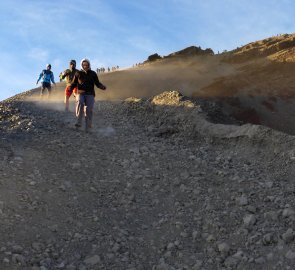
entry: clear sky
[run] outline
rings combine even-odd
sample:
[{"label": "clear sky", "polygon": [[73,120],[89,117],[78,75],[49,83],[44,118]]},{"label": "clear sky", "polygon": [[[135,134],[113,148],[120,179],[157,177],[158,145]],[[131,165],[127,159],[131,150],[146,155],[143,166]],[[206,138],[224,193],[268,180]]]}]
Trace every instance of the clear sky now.
[{"label": "clear sky", "polygon": [[47,63],[51,63],[54,74],[57,82],[59,73],[68,67],[69,59],[76,59],[78,63],[84,56],[91,60],[92,68],[114,66],[129,67],[136,63],[146,60],[149,55],[157,53],[163,56],[193,45],[203,48],[212,48],[215,52],[232,49],[248,43],[278,34],[295,33],[295,0],[289,0],[119,0],[0,0],[0,72],[1,76],[0,85],[0,101],[21,92],[34,88],[38,76]]}]

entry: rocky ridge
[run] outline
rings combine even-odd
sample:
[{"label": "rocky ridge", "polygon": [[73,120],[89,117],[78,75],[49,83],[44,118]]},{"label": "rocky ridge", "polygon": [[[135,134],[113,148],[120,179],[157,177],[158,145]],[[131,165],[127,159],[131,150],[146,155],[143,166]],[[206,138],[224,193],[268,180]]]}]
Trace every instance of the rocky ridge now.
[{"label": "rocky ridge", "polygon": [[267,57],[272,60],[275,60],[281,62],[294,62],[295,58],[294,59],[295,34],[282,34],[284,35],[279,35],[263,39],[258,41],[252,42],[225,54],[232,60],[241,61],[249,61],[250,59],[254,59],[258,57]]},{"label": "rocky ridge", "polygon": [[212,56],[214,55],[214,51],[210,48],[203,49],[199,46],[200,47],[193,46],[191,46],[173,53],[167,55],[162,57],[157,53],[150,55],[147,60],[142,63],[144,64],[148,64],[155,61],[163,59],[168,59],[181,57],[180,58],[186,57],[203,56]]}]

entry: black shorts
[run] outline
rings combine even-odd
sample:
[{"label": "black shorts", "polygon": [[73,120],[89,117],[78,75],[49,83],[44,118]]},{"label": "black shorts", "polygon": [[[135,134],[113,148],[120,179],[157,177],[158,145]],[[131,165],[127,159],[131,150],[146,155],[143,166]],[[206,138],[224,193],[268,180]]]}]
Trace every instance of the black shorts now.
[{"label": "black shorts", "polygon": [[42,82],[42,89],[43,89],[47,88],[49,92],[50,90],[51,92],[51,84],[47,82]]}]

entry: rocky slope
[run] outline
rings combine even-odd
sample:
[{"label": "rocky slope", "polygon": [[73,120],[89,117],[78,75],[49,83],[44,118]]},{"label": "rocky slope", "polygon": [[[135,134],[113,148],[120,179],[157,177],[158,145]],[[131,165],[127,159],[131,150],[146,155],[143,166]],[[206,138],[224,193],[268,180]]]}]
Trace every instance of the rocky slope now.
[{"label": "rocky slope", "polygon": [[287,34],[267,38],[247,44],[232,51],[214,55],[208,54],[198,54],[188,48],[170,55],[176,55],[157,60],[129,70],[102,75],[103,81],[112,87],[112,91],[104,93],[104,98],[126,98],[131,96],[144,97],[155,95],[167,90],[177,90],[190,97],[206,99],[221,104],[223,114],[230,115],[241,121],[263,125],[291,134],[295,134],[295,128],[293,124],[295,120],[294,108],[295,104],[295,66],[294,62],[295,56],[295,34]]},{"label": "rocky slope", "polygon": [[39,101],[32,91],[1,102],[0,143],[1,158],[0,167],[0,269],[44,270],[48,269],[119,269],[138,270],[143,269],[166,270],[175,269],[292,269],[295,258],[294,241],[295,237],[294,226],[295,217],[294,204],[294,137],[260,126],[250,125],[234,125],[233,119],[228,119],[228,125],[217,123],[213,106],[184,97],[176,92],[166,92],[148,99],[131,98],[123,102],[98,101],[95,106],[95,118],[93,132],[89,134],[73,128],[74,120],[73,113],[65,114],[61,100]]}]

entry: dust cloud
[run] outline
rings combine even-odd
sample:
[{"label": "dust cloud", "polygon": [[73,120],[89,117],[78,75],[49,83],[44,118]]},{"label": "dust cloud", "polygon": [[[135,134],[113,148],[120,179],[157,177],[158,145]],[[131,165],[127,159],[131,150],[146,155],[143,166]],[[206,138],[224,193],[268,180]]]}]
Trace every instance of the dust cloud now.
[{"label": "dust cloud", "polygon": [[198,56],[194,57],[177,59],[165,59],[152,64],[145,64],[144,66],[132,68],[125,70],[102,74],[99,75],[100,80],[109,88],[104,92],[98,90],[96,92],[99,99],[111,100],[124,99],[130,97],[148,97],[170,90],[176,90],[188,96],[190,96],[204,87],[212,83],[217,78],[235,73],[236,69],[232,65],[221,62],[219,57],[215,56]]},{"label": "dust cloud", "polygon": [[[204,56],[176,57],[145,64],[142,66],[99,74],[100,81],[107,86],[107,91],[102,91],[96,88],[96,100],[121,100],[130,97],[150,97],[166,91],[176,90],[189,97],[208,97],[219,98],[235,96],[239,91],[239,94],[248,94],[252,96],[265,95],[265,90],[273,93],[279,90],[283,87],[287,90],[294,73],[294,64],[278,63],[263,59],[250,64],[246,63],[235,64],[224,61],[223,55],[206,55]],[[65,82],[58,83],[48,103],[63,102]],[[281,80],[282,72],[289,75],[286,80]],[[37,96],[35,101],[41,101]],[[271,83],[265,84],[272,78]]]},{"label": "dust cloud", "polygon": [[[179,58],[166,59],[150,64],[146,64],[142,66],[107,73],[99,74],[99,80],[107,86],[107,90],[103,91],[96,88],[96,100],[112,100],[114,101],[125,99],[129,97],[150,97],[161,93],[165,91],[176,90],[187,96],[191,96],[204,87],[213,83],[218,78],[236,73],[236,69],[231,65],[220,61],[219,56],[197,56],[186,58],[183,57]],[[50,99],[45,98],[41,100],[39,94],[39,89],[36,94],[27,100],[34,102],[40,106],[60,110],[64,109],[63,103],[65,83],[61,82],[56,84],[56,88],[52,92]],[[75,99],[71,96],[71,103]]]},{"label": "dust cloud", "polygon": [[[38,106],[39,107],[60,111],[64,111],[65,107],[64,106],[63,99],[64,101],[64,95],[65,83],[61,82],[63,83],[57,83],[55,87],[53,85],[52,87],[52,91],[50,96],[49,99],[47,94],[48,94],[47,90],[44,91],[44,94],[42,98],[40,96],[40,87],[35,89],[33,95],[30,96],[26,98],[26,102],[31,102]],[[72,98],[71,96],[71,100],[74,100],[73,96]]]}]

